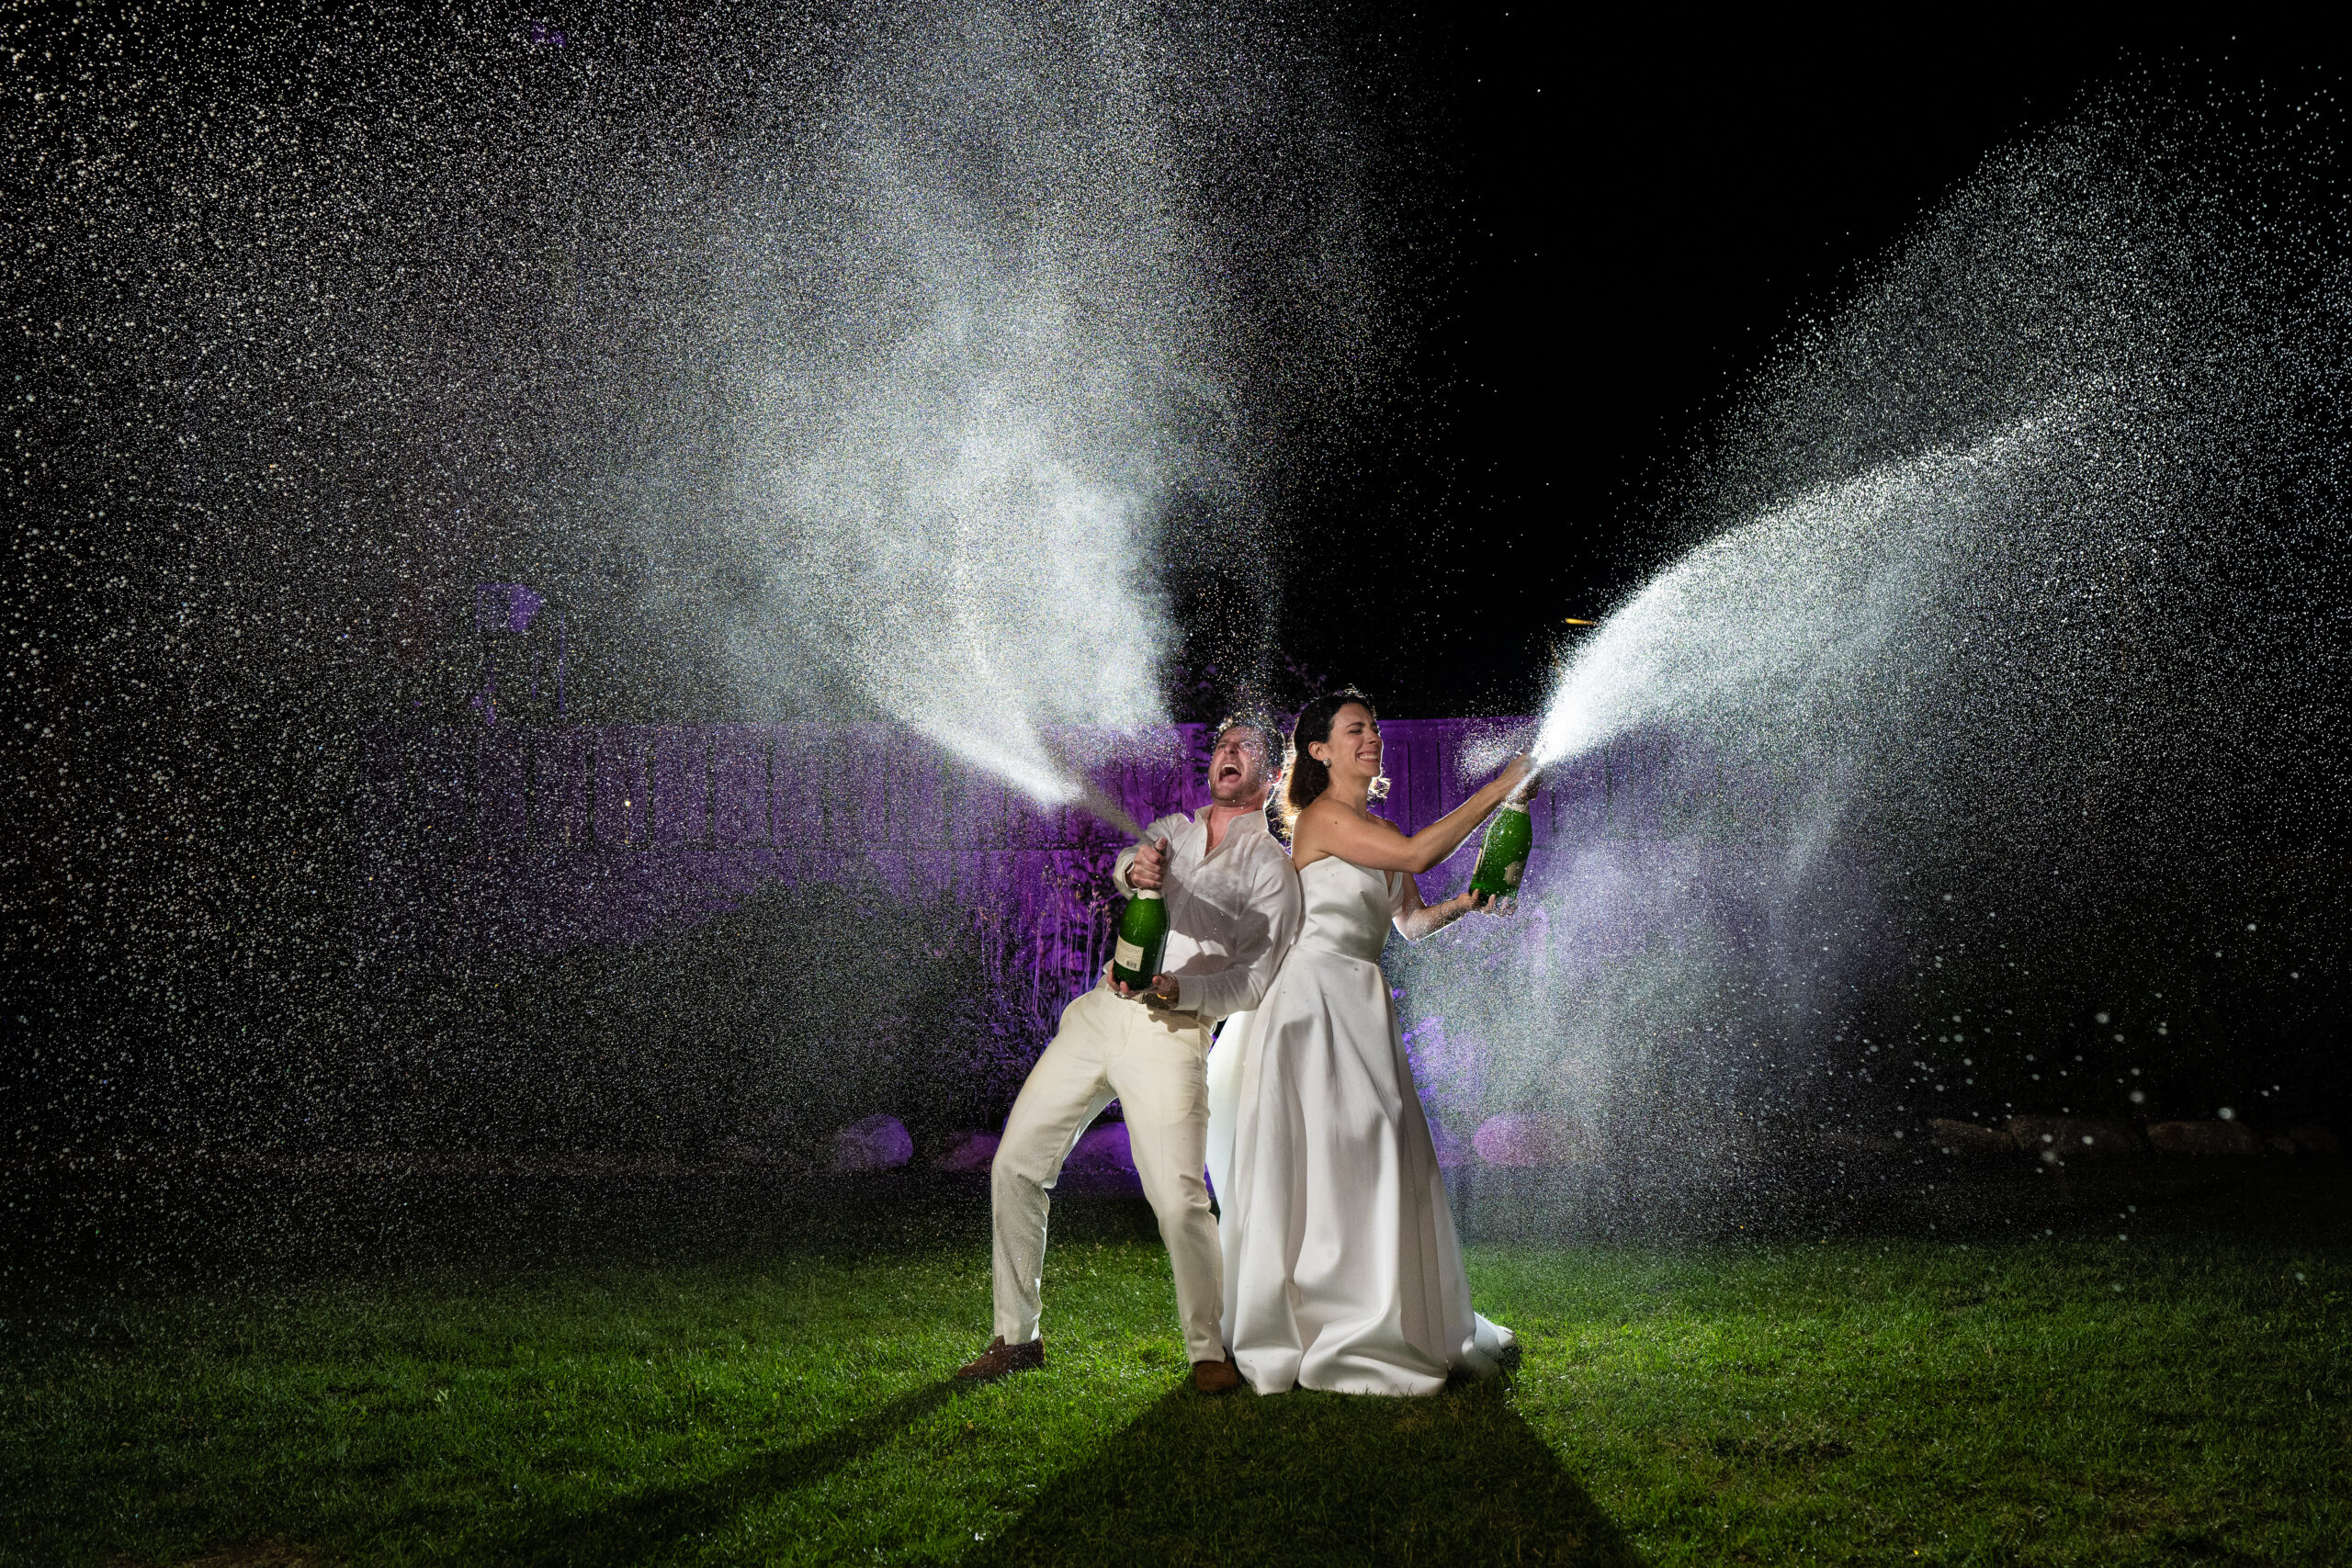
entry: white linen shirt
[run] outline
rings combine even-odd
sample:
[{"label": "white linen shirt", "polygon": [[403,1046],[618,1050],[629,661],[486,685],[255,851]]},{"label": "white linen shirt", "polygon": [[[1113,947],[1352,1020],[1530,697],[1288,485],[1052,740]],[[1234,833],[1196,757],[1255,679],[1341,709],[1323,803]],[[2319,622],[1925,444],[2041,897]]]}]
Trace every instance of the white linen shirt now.
[{"label": "white linen shirt", "polygon": [[[1151,823],[1146,842],[1170,841],[1170,853],[1163,885],[1170,927],[1160,971],[1179,980],[1177,1011],[1193,1013],[1208,1025],[1259,1005],[1303,922],[1303,903],[1296,872],[1260,811],[1245,811],[1229,821],[1216,852],[1207,852],[1207,820],[1212,806],[1193,814],[1172,814]],[[1138,847],[1129,847],[1115,861],[1112,879],[1123,895],[1134,896],[1127,874]]]}]

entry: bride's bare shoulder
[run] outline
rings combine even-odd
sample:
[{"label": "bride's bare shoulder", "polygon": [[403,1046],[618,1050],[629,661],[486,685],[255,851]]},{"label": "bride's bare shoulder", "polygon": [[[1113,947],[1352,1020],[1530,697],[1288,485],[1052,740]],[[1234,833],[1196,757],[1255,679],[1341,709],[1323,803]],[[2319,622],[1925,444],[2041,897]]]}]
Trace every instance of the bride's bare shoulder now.
[{"label": "bride's bare shoulder", "polygon": [[1333,827],[1347,814],[1345,807],[1327,795],[1311,802],[1302,809],[1291,826],[1291,852],[1295,864],[1301,867],[1329,854],[1326,841]]},{"label": "bride's bare shoulder", "polygon": [[1326,795],[1304,807],[1293,827],[1292,852],[1295,864],[1302,866],[1336,853],[1331,840],[1343,837],[1361,824],[1395,835],[1402,832],[1394,824],[1374,814]]},{"label": "bride's bare shoulder", "polygon": [[1341,822],[1359,815],[1342,802],[1326,794],[1313,801],[1301,811],[1296,820],[1296,828],[1308,830]]}]

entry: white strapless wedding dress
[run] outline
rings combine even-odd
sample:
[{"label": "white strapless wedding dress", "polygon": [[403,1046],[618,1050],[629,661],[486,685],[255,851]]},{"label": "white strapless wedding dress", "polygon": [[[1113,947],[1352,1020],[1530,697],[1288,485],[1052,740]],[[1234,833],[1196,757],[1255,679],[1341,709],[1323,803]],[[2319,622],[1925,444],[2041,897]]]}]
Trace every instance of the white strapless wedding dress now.
[{"label": "white strapless wedding dress", "polygon": [[1404,880],[1328,857],[1300,871],[1306,922],[1258,1010],[1230,1019],[1210,1057],[1210,1175],[1219,1204],[1224,1269],[1223,1333],[1241,1373],[1261,1395],[1302,1387],[1345,1393],[1420,1395],[1438,1392],[1453,1368],[1487,1376],[1513,1336],[1475,1312],[1430,1134],[1415,1089],[1380,957]]}]

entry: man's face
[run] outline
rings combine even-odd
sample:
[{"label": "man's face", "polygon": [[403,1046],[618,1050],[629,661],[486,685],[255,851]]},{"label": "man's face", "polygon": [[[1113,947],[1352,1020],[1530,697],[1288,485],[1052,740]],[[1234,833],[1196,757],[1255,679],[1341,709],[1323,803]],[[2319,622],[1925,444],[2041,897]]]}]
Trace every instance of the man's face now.
[{"label": "man's face", "polygon": [[1221,806],[1263,806],[1268,784],[1268,771],[1262,738],[1255,728],[1238,725],[1224,731],[1217,739],[1209,761],[1209,780],[1213,803]]}]

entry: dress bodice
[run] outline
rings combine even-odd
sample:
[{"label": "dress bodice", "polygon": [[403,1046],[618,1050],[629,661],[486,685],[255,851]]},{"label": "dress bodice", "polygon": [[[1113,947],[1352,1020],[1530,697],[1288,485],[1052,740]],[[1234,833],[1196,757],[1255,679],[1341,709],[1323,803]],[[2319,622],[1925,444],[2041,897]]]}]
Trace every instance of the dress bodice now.
[{"label": "dress bodice", "polygon": [[1297,942],[1304,945],[1373,963],[1381,959],[1389,926],[1402,895],[1402,873],[1372,871],[1333,855],[1311,863],[1298,873],[1304,904],[1304,922]]}]

